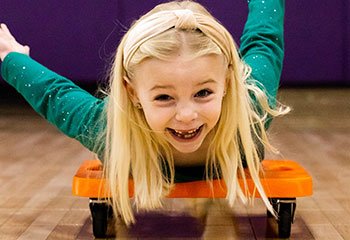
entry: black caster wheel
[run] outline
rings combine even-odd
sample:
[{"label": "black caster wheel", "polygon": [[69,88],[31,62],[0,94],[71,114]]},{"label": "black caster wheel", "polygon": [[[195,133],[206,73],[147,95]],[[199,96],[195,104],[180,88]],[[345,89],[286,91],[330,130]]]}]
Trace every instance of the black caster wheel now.
[{"label": "black caster wheel", "polygon": [[269,218],[273,218],[273,216],[269,210],[267,210],[267,217]]},{"label": "black caster wheel", "polygon": [[[275,211],[275,212],[279,212],[278,211],[277,199],[275,198],[269,198],[269,200],[272,206]],[[274,218],[274,217],[268,209],[267,211],[267,217],[270,218]]]},{"label": "black caster wheel", "polygon": [[291,233],[292,215],[292,203],[280,203],[278,216],[279,216],[278,222],[278,226],[279,238],[289,238]]},{"label": "black caster wheel", "polygon": [[[296,206],[296,199],[294,198],[269,198],[269,200],[277,214],[278,232],[279,238],[289,238],[291,233],[291,226],[294,221],[294,218]],[[267,216],[268,218],[272,218],[273,216],[267,209]]]},{"label": "black caster wheel", "polygon": [[108,222],[110,218],[113,218],[113,212],[111,208],[106,202],[102,202],[91,200],[90,201],[90,205],[89,203],[92,219],[92,221],[93,233],[96,238],[106,238],[107,236],[107,230]]}]

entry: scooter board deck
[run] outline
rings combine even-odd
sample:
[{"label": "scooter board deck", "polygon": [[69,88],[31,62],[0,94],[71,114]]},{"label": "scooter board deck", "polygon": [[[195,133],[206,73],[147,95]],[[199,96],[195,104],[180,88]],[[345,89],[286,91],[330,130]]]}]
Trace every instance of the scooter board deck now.
[{"label": "scooter board deck", "polygon": [[[268,198],[290,198],[303,197],[312,195],[312,178],[297,162],[289,160],[263,160],[262,163],[263,170],[260,174],[260,181]],[[99,160],[89,160],[84,162],[78,170],[73,179],[72,193],[76,196],[94,198],[106,198],[109,191],[105,191],[106,181],[103,177],[103,166]],[[225,198],[227,191],[224,181],[220,179],[215,179],[212,183],[212,189],[210,182],[205,180],[182,183],[176,183],[167,197],[172,198]],[[250,175],[248,169],[245,170],[246,181],[250,194],[255,193],[254,197],[260,197],[260,196]],[[133,198],[134,192],[134,184],[132,178],[129,181],[129,196]],[[240,185],[244,187],[244,182],[242,178],[238,177]]]}]

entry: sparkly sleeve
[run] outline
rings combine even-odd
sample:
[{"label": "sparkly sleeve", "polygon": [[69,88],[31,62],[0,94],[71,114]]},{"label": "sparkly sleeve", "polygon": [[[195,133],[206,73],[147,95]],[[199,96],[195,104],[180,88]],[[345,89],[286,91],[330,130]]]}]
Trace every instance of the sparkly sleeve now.
[{"label": "sparkly sleeve", "polygon": [[273,106],[275,102],[281,74],[284,54],[283,29],[284,15],[284,0],[248,0],[249,8],[249,12],[247,22],[246,22],[241,40],[240,52],[244,60],[252,69],[252,78],[262,84],[269,98],[269,102]]},{"label": "sparkly sleeve", "polygon": [[101,115],[103,111],[104,101],[96,98],[87,92],[77,86],[69,80],[51,71],[30,58],[29,56],[22,54],[13,52],[6,56],[1,66],[1,71],[2,77],[20,93],[33,108],[37,112],[68,136],[76,139],[90,150],[94,150],[96,137],[97,134],[102,131],[105,125],[101,119]]}]

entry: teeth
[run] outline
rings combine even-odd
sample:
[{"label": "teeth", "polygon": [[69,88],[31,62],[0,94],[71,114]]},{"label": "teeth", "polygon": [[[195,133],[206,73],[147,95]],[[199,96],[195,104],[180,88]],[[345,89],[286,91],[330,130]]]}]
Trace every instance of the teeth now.
[{"label": "teeth", "polygon": [[199,128],[189,131],[184,134],[184,132],[173,129],[172,129],[175,135],[179,136],[177,137],[186,138],[191,138],[195,136],[200,127]]},{"label": "teeth", "polygon": [[197,129],[189,131],[188,133],[190,134],[195,132],[196,130],[197,132],[198,127]]},{"label": "teeth", "polygon": [[[196,129],[192,130],[191,130],[187,132],[187,134],[191,134],[197,131],[199,128]],[[176,133],[180,134],[184,134],[182,133],[184,132],[180,131],[173,129]]]}]

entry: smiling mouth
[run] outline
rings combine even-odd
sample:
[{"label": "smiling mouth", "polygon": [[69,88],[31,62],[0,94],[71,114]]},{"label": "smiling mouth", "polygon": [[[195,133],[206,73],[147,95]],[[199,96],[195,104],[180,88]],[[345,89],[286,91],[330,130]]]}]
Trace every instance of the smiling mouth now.
[{"label": "smiling mouth", "polygon": [[203,125],[201,125],[201,126],[195,129],[194,129],[187,131],[181,131],[169,128],[167,128],[171,133],[173,135],[179,138],[184,139],[191,139],[195,137],[200,131],[202,129]]}]

